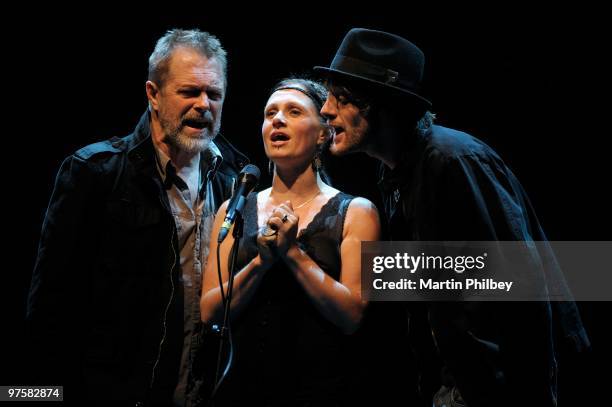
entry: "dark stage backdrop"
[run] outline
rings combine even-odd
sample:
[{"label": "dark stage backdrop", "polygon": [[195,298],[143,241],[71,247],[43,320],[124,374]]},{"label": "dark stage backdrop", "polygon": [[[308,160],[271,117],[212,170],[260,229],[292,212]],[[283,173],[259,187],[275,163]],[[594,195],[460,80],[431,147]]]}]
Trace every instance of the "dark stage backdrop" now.
[{"label": "dark stage backdrop", "polygon": [[[439,124],[467,131],[494,147],[523,183],[551,240],[610,240],[609,166],[609,131],[605,127],[609,116],[597,102],[604,88],[602,77],[603,30],[597,11],[546,9],[449,10],[438,9],[403,11],[386,2],[372,3],[368,9],[354,10],[357,6],[334,10],[307,2],[258,5],[256,10],[207,10],[205,2],[199,2],[171,12],[160,6],[159,12],[144,11],[127,15],[120,9],[107,9],[99,5],[86,9],[43,8],[5,17],[14,20],[14,27],[5,30],[4,64],[10,73],[4,76],[3,161],[5,227],[3,275],[11,278],[3,287],[6,317],[2,332],[7,343],[3,348],[0,385],[21,383],[29,368],[19,362],[24,349],[20,346],[25,304],[42,221],[56,172],[63,158],[85,144],[130,133],[146,106],[145,87],[148,57],[156,41],[168,28],[199,28],[218,35],[229,55],[229,84],[223,116],[222,133],[264,170],[267,164],[261,141],[262,112],[269,88],[279,79],[291,73],[308,73],[313,65],[328,65],[346,30],[357,26],[394,32],[415,42],[427,54],[424,95],[433,101]],[[610,335],[606,331],[610,306],[606,303],[580,303],[595,350],[581,362],[569,357],[561,377],[563,405],[586,405],[587,400],[598,400],[604,377],[609,377]],[[377,165],[366,156],[356,155],[335,160],[329,168],[336,187],[380,202],[375,186]],[[271,179],[263,177],[261,185],[267,187]]]}]

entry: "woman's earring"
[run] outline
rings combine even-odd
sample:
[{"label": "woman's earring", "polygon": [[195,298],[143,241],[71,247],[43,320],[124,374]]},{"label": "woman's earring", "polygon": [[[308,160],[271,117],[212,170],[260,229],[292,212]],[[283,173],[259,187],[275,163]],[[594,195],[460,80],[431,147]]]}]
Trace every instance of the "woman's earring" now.
[{"label": "woman's earring", "polygon": [[270,160],[269,159],[268,167],[268,171],[270,176],[272,176],[274,172],[274,163]]}]

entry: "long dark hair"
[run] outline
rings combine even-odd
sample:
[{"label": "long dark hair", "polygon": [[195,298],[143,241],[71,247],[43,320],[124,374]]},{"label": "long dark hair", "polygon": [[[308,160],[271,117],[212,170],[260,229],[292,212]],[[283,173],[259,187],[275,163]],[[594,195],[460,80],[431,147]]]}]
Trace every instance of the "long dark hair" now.
[{"label": "long dark hair", "polygon": [[369,88],[348,82],[346,86],[332,79],[328,79],[326,83],[330,93],[334,95],[337,99],[341,99],[356,106],[360,111],[362,115],[370,121],[370,125],[377,129],[382,124],[377,122],[379,110],[384,110],[391,114],[396,124],[404,124],[407,131],[412,131],[416,133],[424,133],[433,125],[436,115],[430,111],[423,109],[412,104],[409,99],[403,98],[382,93],[374,88]]}]

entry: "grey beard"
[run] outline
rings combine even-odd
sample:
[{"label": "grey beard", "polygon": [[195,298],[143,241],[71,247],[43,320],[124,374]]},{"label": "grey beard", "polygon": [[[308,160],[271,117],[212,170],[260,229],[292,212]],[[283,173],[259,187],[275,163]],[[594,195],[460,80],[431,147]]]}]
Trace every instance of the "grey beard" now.
[{"label": "grey beard", "polygon": [[187,153],[193,154],[202,152],[207,149],[212,138],[208,137],[194,139],[183,135],[179,132],[173,132],[166,135],[167,143],[178,149]]},{"label": "grey beard", "polygon": [[209,146],[209,144],[219,131],[220,123],[216,122],[213,126],[212,135],[208,128],[202,130],[202,133],[207,134],[207,136],[199,138],[192,138],[182,134],[181,131],[183,127],[181,120],[177,126],[173,126],[171,122],[165,120],[160,117],[160,123],[165,136],[165,142],[179,150],[189,154],[195,154],[205,151]]}]

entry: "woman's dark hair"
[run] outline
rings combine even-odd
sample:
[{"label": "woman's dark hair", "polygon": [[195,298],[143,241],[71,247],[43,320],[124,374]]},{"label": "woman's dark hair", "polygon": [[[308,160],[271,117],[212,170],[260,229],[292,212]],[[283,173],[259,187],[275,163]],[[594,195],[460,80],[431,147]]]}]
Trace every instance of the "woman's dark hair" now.
[{"label": "woman's dark hair", "polygon": [[297,77],[289,77],[280,81],[273,87],[268,96],[269,97],[277,91],[281,90],[290,89],[299,91],[309,97],[315,106],[323,122],[326,121],[324,117],[320,115],[320,111],[327,98],[327,90],[323,84],[312,79]]}]

